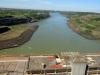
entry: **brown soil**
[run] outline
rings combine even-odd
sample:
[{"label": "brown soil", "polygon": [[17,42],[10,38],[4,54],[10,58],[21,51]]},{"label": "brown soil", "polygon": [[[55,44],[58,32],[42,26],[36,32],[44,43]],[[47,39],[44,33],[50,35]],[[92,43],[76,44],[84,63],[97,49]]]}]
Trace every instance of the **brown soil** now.
[{"label": "brown soil", "polygon": [[81,30],[80,29],[76,24],[74,20],[72,19],[68,21],[68,24],[70,28],[74,31],[78,33],[80,33]]}]

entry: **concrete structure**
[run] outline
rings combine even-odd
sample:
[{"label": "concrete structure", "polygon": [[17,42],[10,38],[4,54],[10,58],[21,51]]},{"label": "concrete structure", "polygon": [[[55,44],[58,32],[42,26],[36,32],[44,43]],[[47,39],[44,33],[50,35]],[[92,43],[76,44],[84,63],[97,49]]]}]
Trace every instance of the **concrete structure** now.
[{"label": "concrete structure", "polygon": [[[72,54],[72,53],[68,55],[67,54],[64,60],[66,60],[65,65],[66,63],[66,68],[57,68],[57,69],[50,67],[53,63],[52,61],[55,60],[54,56],[31,56],[23,57],[25,56],[19,57],[8,57],[10,56],[5,57],[1,56],[0,59],[0,75],[44,75],[42,74],[46,73],[46,75],[100,75],[100,55],[88,55],[76,54]],[[46,69],[43,69],[43,67],[41,63],[43,63],[47,64],[47,65]],[[87,65],[88,63],[88,67]]]},{"label": "concrete structure", "polygon": [[72,68],[71,75],[87,75],[87,69],[88,71],[87,62],[86,56],[85,58],[84,56],[80,54],[75,54],[77,55],[73,54],[75,55],[72,54],[72,60],[71,64]]},{"label": "concrete structure", "polygon": [[70,75],[85,75],[86,73],[86,65],[88,64],[84,63],[80,62],[82,63],[72,63],[72,74]]}]

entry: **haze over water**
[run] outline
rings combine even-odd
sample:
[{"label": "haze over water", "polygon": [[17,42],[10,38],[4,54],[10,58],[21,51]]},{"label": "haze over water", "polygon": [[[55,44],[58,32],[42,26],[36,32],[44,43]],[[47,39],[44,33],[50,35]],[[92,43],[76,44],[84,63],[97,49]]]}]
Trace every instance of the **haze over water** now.
[{"label": "haze over water", "polygon": [[35,33],[33,35],[30,41],[19,47],[13,48],[2,50],[0,52],[2,54],[23,54],[21,55],[26,54],[42,54],[49,53],[49,54],[62,52],[69,51],[73,51],[88,52],[99,52],[100,48],[100,40],[89,40],[79,35],[71,30],[68,26],[67,22],[68,18],[65,17],[59,13],[51,13],[51,17],[47,19],[41,21],[37,23],[39,26],[39,27]]}]

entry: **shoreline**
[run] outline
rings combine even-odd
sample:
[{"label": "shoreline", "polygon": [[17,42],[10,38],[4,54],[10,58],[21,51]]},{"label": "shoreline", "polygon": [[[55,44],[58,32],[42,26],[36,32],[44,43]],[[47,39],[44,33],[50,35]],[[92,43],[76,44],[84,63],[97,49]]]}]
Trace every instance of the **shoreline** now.
[{"label": "shoreline", "polygon": [[69,19],[68,22],[68,27],[78,34],[87,39],[92,40],[99,40],[99,39],[95,37],[88,33],[87,34],[80,31],[82,30],[76,25],[75,20]]},{"label": "shoreline", "polygon": [[24,44],[25,43],[30,40],[34,32],[37,30],[38,26],[39,25],[35,25],[35,23],[30,23],[34,25],[31,26],[25,31],[17,37],[12,39],[0,41],[0,50],[10,48],[17,47]]}]

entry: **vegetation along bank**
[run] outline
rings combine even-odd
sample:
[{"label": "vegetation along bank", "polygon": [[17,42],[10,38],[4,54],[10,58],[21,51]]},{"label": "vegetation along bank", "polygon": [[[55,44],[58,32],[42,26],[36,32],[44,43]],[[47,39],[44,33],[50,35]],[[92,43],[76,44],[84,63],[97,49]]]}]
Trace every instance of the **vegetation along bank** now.
[{"label": "vegetation along bank", "polygon": [[37,11],[33,10],[17,9],[2,9],[4,8],[0,9],[0,49],[9,48],[19,46],[23,44],[29,40],[30,40],[31,37],[34,31],[35,32],[37,30],[38,26],[35,22],[39,22],[38,21],[46,18],[49,17],[49,13],[45,11]]},{"label": "vegetation along bank", "polygon": [[82,36],[88,39],[95,40],[100,39],[100,14],[99,13],[95,13],[83,12],[73,12],[71,13],[66,13],[66,16],[69,17],[68,24],[69,22],[69,27],[74,31],[81,35]]}]

